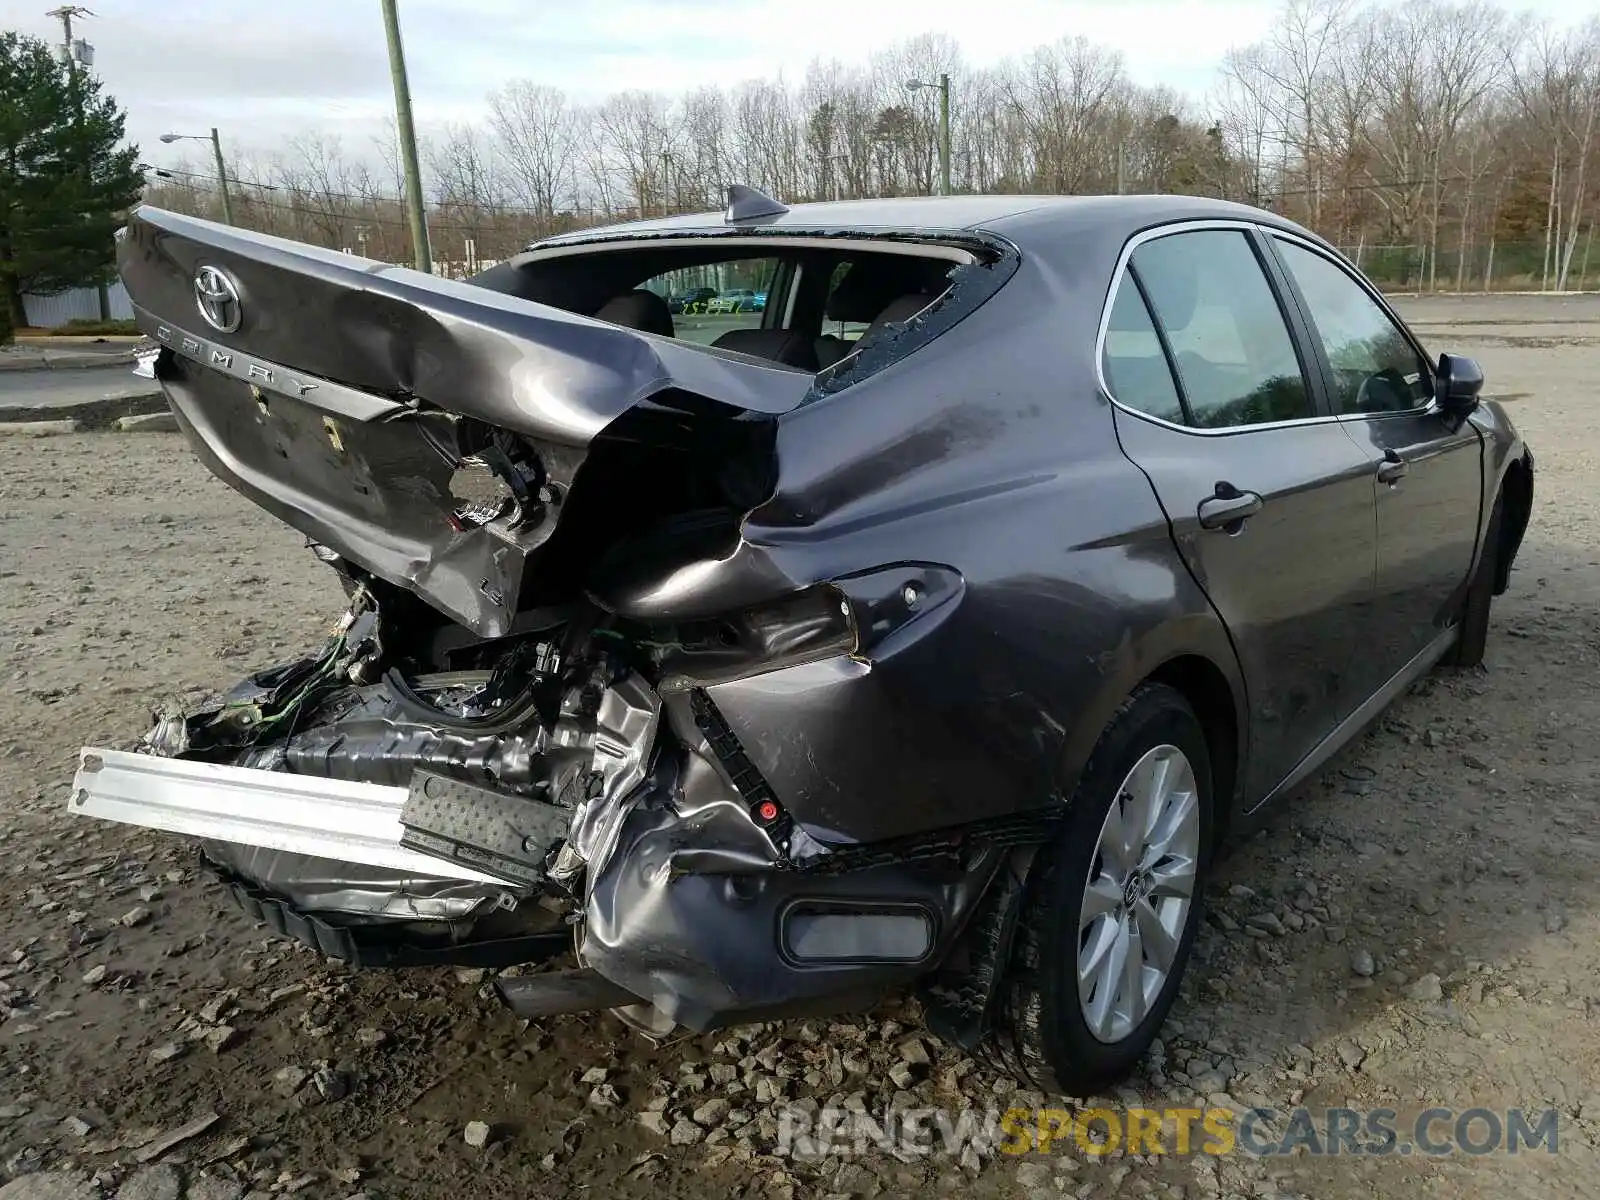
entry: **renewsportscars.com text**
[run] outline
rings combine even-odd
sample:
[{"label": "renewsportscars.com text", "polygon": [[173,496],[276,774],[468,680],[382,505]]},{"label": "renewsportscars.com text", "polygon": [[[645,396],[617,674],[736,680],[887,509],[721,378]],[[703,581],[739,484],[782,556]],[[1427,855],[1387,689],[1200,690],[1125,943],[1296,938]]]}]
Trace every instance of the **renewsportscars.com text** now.
[{"label": "renewsportscars.com text", "polygon": [[1424,1156],[1510,1154],[1559,1151],[1559,1114],[1554,1110],[1431,1107],[1405,1115],[1393,1109],[1312,1108],[1127,1108],[967,1110],[904,1108],[876,1114],[852,1109],[788,1106],[778,1112],[777,1154],[806,1159],[883,1152],[903,1160],[934,1155],[959,1157],[970,1148],[981,1154],[1023,1155],[1074,1152],[1093,1157],[1111,1154],[1198,1155]]}]

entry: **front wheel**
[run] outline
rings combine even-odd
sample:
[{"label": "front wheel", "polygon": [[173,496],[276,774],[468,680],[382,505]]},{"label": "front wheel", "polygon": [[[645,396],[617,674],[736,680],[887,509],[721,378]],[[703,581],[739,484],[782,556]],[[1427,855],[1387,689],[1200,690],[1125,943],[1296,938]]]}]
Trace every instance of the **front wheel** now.
[{"label": "front wheel", "polygon": [[1081,1097],[1126,1075],[1149,1047],[1173,1002],[1198,926],[1212,827],[1210,757],[1200,724],[1182,695],[1164,684],[1145,684],[1126,700],[1100,738],[1069,807],[1063,831],[1038,855],[1026,886],[1011,964],[1002,987],[1001,1008],[988,1050],[994,1064],[1032,1087]]}]

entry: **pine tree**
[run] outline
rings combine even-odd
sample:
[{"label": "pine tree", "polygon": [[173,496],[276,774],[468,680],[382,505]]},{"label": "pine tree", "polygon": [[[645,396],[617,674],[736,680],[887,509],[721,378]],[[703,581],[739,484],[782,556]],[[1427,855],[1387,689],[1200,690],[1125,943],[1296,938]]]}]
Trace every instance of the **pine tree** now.
[{"label": "pine tree", "polygon": [[90,73],[61,62],[44,42],[11,32],[0,32],[0,340],[26,321],[21,298],[24,291],[48,292],[109,282],[114,277],[114,234],[142,190],[135,146],[122,145],[125,115]]}]

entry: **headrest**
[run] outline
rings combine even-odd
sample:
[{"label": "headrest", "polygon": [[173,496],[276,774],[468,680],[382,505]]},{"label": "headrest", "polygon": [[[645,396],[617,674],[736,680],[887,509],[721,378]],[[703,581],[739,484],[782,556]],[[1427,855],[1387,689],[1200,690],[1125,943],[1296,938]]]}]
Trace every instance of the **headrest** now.
[{"label": "headrest", "polygon": [[851,262],[844,276],[828,299],[824,315],[827,320],[856,323],[871,322],[890,303],[900,296],[917,292],[937,293],[943,289],[951,264],[945,261],[883,255]]},{"label": "headrest", "polygon": [[674,336],[675,330],[672,316],[665,300],[655,293],[644,289],[637,289],[608,300],[593,314],[595,318],[640,331],[667,337]]},{"label": "headrest", "polygon": [[934,300],[935,296],[925,293],[918,292],[904,294],[893,299],[875,316],[864,336],[869,336],[879,331],[884,325],[906,321],[926,307]]}]

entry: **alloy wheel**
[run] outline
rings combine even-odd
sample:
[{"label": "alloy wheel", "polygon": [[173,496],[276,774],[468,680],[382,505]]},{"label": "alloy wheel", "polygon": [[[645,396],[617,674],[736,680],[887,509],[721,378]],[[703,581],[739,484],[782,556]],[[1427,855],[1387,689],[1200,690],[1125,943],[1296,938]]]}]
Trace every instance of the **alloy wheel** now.
[{"label": "alloy wheel", "polygon": [[1118,789],[1104,821],[1086,879],[1079,919],[1077,971],[1080,1004],[1088,1030],[1100,1042],[1115,1043],[1128,1037],[1150,1011],[1169,979],[1194,897],[1200,850],[1200,806],[1194,770],[1186,755],[1177,747],[1166,743],[1149,750],[1133,766]]}]

